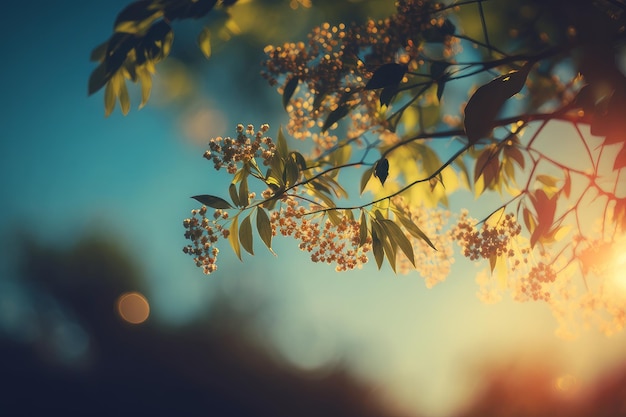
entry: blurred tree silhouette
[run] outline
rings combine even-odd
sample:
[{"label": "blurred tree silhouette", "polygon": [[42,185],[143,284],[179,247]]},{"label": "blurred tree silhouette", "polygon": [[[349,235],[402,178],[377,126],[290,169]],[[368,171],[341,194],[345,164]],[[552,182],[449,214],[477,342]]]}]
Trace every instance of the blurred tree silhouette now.
[{"label": "blurred tree silhouette", "polygon": [[[372,392],[373,388],[358,380],[347,370],[339,368],[321,376],[313,376],[285,365],[264,345],[252,336],[253,323],[251,319],[231,309],[225,299],[206,318],[179,328],[165,328],[150,320],[140,325],[129,325],[115,313],[115,301],[119,295],[130,290],[142,290],[142,276],[128,255],[114,239],[90,235],[66,249],[47,247],[30,238],[20,249],[21,282],[35,293],[52,295],[65,313],[52,321],[51,310],[40,300],[35,305],[40,336],[28,342],[0,338],[0,365],[4,382],[0,399],[0,415],[13,416],[53,415],[80,416],[140,415],[161,416],[185,415],[238,416],[400,416],[387,408]],[[77,326],[87,335],[86,348],[69,360],[60,360],[55,351],[59,341],[58,327]],[[67,347],[76,341],[66,338],[60,341]]]},{"label": "blurred tree silhouette", "polygon": [[[359,268],[372,257],[380,269],[386,260],[394,271],[420,273],[431,287],[450,273],[455,241],[463,256],[475,261],[489,261],[489,275],[479,276],[481,298],[491,303],[508,290],[516,300],[548,302],[566,335],[571,321],[588,321],[610,335],[626,326],[626,284],[620,274],[626,242],[626,192],[620,179],[626,164],[626,81],[623,69],[626,3],[621,0],[521,0],[510,2],[490,0],[445,1],[401,0],[385,19],[363,19],[366,2],[340,7],[338,14],[359,9],[357,23],[336,19],[313,28],[306,39],[266,46],[262,74],[271,86],[277,86],[290,121],[271,138],[268,126],[237,125],[235,137],[213,138],[204,156],[217,170],[226,169],[233,179],[220,190],[193,197],[204,205],[183,222],[190,244],[183,249],[206,274],[216,271],[217,241],[226,240],[240,259],[243,251],[254,254],[254,231],[271,252],[273,236],[292,236],[313,261],[334,264],[338,271]],[[89,93],[105,88],[105,112],[109,115],[118,100],[124,115],[131,108],[124,80],[142,83],[142,107],[148,99],[154,66],[168,55],[173,39],[171,21],[220,15],[221,34],[236,35],[238,26],[232,16],[255,4],[212,0],[139,0],[120,12],[109,40],[94,50],[92,58],[100,63],[90,77]],[[451,198],[470,194],[484,202],[477,211],[480,221],[460,207],[451,207]],[[205,27],[198,36],[198,46],[207,58],[212,53],[212,29]],[[267,4],[268,17],[281,5],[284,9],[312,7],[306,0]],[[382,11],[391,4],[376,1]],[[247,11],[263,15],[258,6]],[[292,140],[309,142],[298,147]]]}]

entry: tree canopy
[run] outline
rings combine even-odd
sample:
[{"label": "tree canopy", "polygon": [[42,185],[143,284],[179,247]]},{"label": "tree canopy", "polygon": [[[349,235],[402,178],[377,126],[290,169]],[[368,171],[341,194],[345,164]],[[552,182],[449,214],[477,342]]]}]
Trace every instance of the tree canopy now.
[{"label": "tree canopy", "polygon": [[[507,291],[515,300],[547,302],[566,335],[571,321],[589,322],[609,334],[626,326],[626,283],[620,271],[626,263],[626,192],[621,177],[626,164],[625,4],[620,0],[522,0],[507,2],[492,0],[438,1],[426,0],[400,0],[387,18],[360,22],[323,23],[312,29],[306,39],[286,39],[283,44],[265,46],[266,59],[259,69],[269,85],[277,89],[290,121],[284,126],[238,124],[232,137],[214,137],[204,155],[215,170],[230,173],[232,180],[193,197],[201,204],[183,223],[189,244],[183,249],[207,275],[216,270],[220,242],[226,240],[240,259],[264,246],[271,251],[274,237],[289,237],[316,262],[332,264],[338,272],[358,268],[372,259],[380,269],[385,263],[397,273],[419,272],[429,287],[445,279],[453,265],[455,249],[470,260],[487,263],[486,271],[478,276],[480,298],[491,303]],[[110,115],[118,101],[124,115],[131,109],[126,80],[141,84],[141,107],[148,103],[155,66],[169,55],[173,43],[172,21],[222,16],[216,24],[228,28],[231,8],[248,7],[231,0],[138,0],[119,12],[111,37],[91,53],[98,63],[89,80],[90,95],[104,88],[105,113]],[[198,47],[205,56],[211,56],[211,25],[198,34]],[[307,1],[291,1],[282,7],[311,7]],[[471,201],[472,210],[462,208],[463,201]]]}]

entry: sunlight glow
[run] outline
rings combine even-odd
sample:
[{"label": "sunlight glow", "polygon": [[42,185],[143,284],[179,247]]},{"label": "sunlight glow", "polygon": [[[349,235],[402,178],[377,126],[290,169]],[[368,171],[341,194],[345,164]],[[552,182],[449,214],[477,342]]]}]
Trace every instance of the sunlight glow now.
[{"label": "sunlight glow", "polygon": [[577,378],[570,374],[565,374],[556,378],[554,382],[554,386],[557,391],[564,393],[570,393],[575,390],[578,384]]},{"label": "sunlight glow", "polygon": [[615,255],[614,264],[614,271],[613,278],[616,285],[622,290],[626,291],[626,245],[622,244],[616,251]]},{"label": "sunlight glow", "polygon": [[150,309],[148,301],[141,293],[135,292],[129,292],[121,295],[118,299],[116,304],[118,313],[122,319],[131,324],[141,324],[149,317]]}]

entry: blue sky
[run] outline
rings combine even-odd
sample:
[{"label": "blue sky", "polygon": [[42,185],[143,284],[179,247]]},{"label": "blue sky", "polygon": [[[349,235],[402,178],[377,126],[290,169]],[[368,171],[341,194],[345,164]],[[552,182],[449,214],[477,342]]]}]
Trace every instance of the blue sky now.
[{"label": "blue sky", "polygon": [[[387,268],[380,272],[372,266],[338,276],[330,266],[313,264],[288,241],[276,241],[277,258],[257,246],[257,255],[237,262],[228,247],[222,248],[218,273],[205,277],[180,250],[184,244],[182,221],[194,205],[188,196],[209,192],[211,167],[202,157],[203,147],[184,138],[176,113],[154,103],[137,112],[135,100],[129,116],[123,117],[117,108],[111,117],[105,119],[101,92],[87,97],[87,80],[94,66],[88,59],[91,49],[107,38],[116,15],[128,2],[117,0],[93,2],[14,2],[0,29],[0,40],[4,57],[0,70],[3,102],[0,135],[0,174],[3,199],[0,220],[0,231],[5,236],[20,222],[47,241],[65,243],[96,229],[116,233],[144,270],[149,286],[147,292],[155,319],[176,324],[205,309],[215,294],[226,294],[245,303],[249,296],[259,296],[272,306],[260,319],[265,337],[275,342],[278,351],[296,365],[309,368],[345,358],[363,375],[388,390],[408,407],[418,407],[431,415],[441,415],[470,395],[477,377],[471,371],[489,358],[515,357],[524,345],[524,355],[554,355],[556,367],[585,381],[603,367],[623,358],[624,334],[609,339],[590,331],[574,342],[554,338],[555,324],[546,307],[534,304],[516,304],[506,300],[494,306],[477,301],[474,266],[461,262],[447,281],[429,290],[418,275],[394,276]],[[251,115],[242,102],[230,102],[223,96],[218,100],[226,131],[212,132],[212,136],[229,133],[234,124],[266,121],[260,115]],[[267,107],[280,110],[280,97],[275,95],[276,103]],[[220,79],[223,87],[229,80]]]}]

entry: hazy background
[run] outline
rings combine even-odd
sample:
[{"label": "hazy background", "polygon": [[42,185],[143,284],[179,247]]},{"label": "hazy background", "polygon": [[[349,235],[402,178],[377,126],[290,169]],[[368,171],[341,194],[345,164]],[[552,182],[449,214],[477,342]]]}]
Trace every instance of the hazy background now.
[{"label": "hazy background", "polygon": [[[418,275],[396,276],[387,268],[377,271],[373,263],[361,270],[336,275],[332,266],[314,264],[287,239],[275,239],[276,258],[257,244],[255,255],[240,262],[222,245],[217,273],[205,277],[181,251],[184,244],[182,221],[196,204],[188,196],[221,191],[219,178],[202,155],[209,137],[232,134],[237,123],[271,123],[273,133],[285,119],[279,96],[259,75],[264,39],[243,36],[232,39],[206,63],[197,48],[183,45],[185,39],[194,39],[198,26],[175,25],[174,58],[159,67],[151,102],[139,112],[137,93],[131,96],[133,107],[126,118],[118,110],[105,119],[101,92],[87,98],[87,80],[95,65],[88,60],[91,49],[109,37],[115,16],[127,4],[124,0],[105,1],[15,2],[5,7],[0,28],[2,99],[0,134],[0,236],[3,250],[0,260],[0,343],[4,348],[3,365],[15,364],[13,376],[29,377],[32,399],[54,384],[56,376],[71,372],[76,381],[98,368],[98,360],[127,342],[139,358],[152,346],[155,363],[174,370],[186,361],[171,362],[171,352],[191,346],[216,346],[228,350],[240,346],[263,350],[265,359],[298,380],[323,381],[341,370],[368,387],[356,400],[365,402],[373,394],[396,412],[430,416],[447,416],[470,404],[500,374],[499,387],[508,376],[524,390],[540,381],[555,398],[566,399],[591,387],[599,377],[625,364],[626,334],[605,337],[591,328],[572,341],[555,337],[556,323],[542,304],[517,304],[506,299],[495,305],[485,305],[475,297],[474,266],[459,259],[447,281],[429,290]],[[322,10],[290,10],[286,1],[281,15],[257,16],[258,22],[243,19],[240,25],[291,26],[282,35],[285,41],[303,38],[297,29],[306,29],[328,18]],[[114,300],[125,291],[140,291],[150,303],[150,317],[143,325],[125,325],[116,313]],[[369,10],[364,4],[345,2],[346,13],[365,13]],[[0,393],[0,408],[11,410],[13,391]],[[262,366],[248,368],[233,360],[253,375],[269,371]],[[208,332],[207,341],[197,343],[188,335]],[[119,338],[109,347],[98,334]],[[189,390],[213,389],[200,382]],[[159,379],[158,369],[152,375],[135,381]],[[179,62],[199,61],[184,70]],[[93,388],[107,386],[102,375]],[[24,367],[13,355],[22,351]],[[245,336],[240,342],[236,333],[240,328]],[[200,349],[188,358],[203,357]],[[281,33],[266,33],[269,40]]]}]

